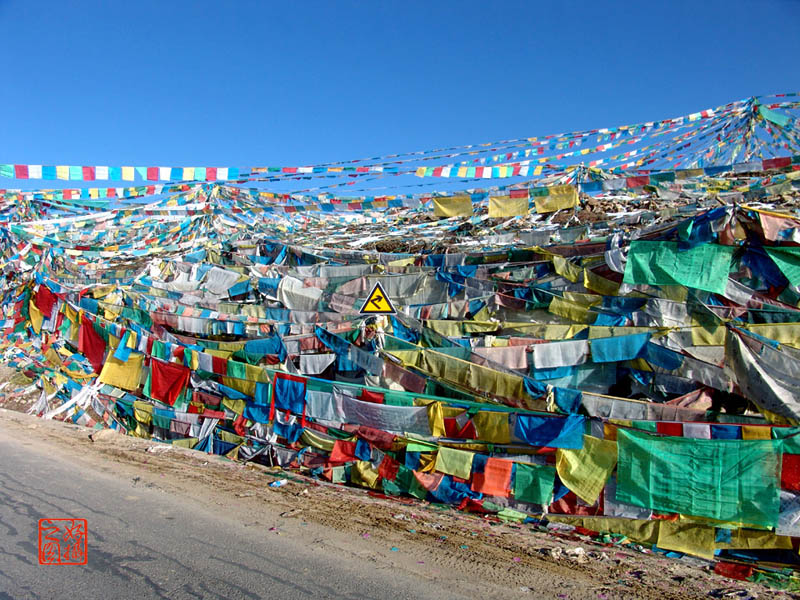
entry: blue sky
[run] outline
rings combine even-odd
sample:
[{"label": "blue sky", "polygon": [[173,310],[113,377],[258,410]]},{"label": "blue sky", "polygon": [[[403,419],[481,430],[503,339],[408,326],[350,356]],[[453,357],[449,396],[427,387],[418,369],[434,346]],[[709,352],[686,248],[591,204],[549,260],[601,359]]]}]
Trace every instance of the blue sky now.
[{"label": "blue sky", "polygon": [[0,0],[4,53],[0,162],[46,164],[299,165],[631,123],[676,116],[754,95],[800,90],[800,1],[651,2],[333,2],[166,2],[162,1],[108,2]]}]

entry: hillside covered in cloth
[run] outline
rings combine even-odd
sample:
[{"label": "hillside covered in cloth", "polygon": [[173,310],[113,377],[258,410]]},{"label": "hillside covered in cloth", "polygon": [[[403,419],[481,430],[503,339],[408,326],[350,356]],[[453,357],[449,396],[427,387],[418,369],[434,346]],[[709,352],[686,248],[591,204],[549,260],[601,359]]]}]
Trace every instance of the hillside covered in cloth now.
[{"label": "hillside covered in cloth", "polygon": [[[747,100],[665,121],[307,167],[136,167],[0,165],[0,178],[109,182],[107,187],[2,190],[3,348],[6,363],[37,380],[41,393],[29,412],[242,460],[297,470],[334,483],[364,487],[388,496],[410,496],[508,520],[544,522],[598,535],[613,534],[645,548],[721,561],[723,571],[746,579],[772,578],[793,590],[800,544],[800,151],[797,94]],[[364,316],[361,308],[378,282],[398,313]],[[364,193],[342,196],[335,191],[344,186]]]}]

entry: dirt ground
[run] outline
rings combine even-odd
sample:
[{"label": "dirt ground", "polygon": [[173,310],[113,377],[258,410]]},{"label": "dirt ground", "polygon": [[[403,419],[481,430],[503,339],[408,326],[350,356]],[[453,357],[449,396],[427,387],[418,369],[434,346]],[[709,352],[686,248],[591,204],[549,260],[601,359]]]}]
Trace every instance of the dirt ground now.
[{"label": "dirt ground", "polygon": [[[419,576],[484,592],[488,597],[588,599],[610,599],[769,598],[794,596],[755,584],[727,579],[714,574],[707,562],[675,560],[622,547],[604,546],[585,537],[536,531],[531,525],[505,524],[416,501],[383,498],[359,489],[336,486],[280,470],[230,461],[225,458],[122,435],[110,430],[95,431],[71,424],[44,420],[0,407],[0,428],[4,435],[41,443],[91,468],[103,470],[131,480],[133,486],[146,486],[195,500],[213,509],[221,508],[247,526],[263,528],[264,535],[299,535],[334,552],[374,568],[402,569]],[[287,478],[283,487],[269,487],[268,483]]]}]

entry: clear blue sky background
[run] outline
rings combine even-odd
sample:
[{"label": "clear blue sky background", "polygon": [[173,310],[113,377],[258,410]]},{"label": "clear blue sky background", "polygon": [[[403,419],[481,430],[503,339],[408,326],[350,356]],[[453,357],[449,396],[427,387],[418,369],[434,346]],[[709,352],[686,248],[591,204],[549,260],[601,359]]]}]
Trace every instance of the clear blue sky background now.
[{"label": "clear blue sky background", "polygon": [[800,90],[800,3],[796,0],[629,2],[504,2],[374,1],[232,2],[143,0],[111,2],[0,0],[4,52],[0,162],[46,164],[297,165],[639,122],[676,116],[754,95]]}]

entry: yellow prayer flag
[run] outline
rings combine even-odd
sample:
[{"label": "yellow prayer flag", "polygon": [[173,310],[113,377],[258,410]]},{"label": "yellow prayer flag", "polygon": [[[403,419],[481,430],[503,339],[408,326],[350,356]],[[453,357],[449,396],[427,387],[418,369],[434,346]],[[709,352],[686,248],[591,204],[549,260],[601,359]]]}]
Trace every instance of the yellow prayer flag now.
[{"label": "yellow prayer flag", "polygon": [[596,274],[588,268],[584,268],[584,286],[589,290],[605,296],[614,296],[618,294],[620,285],[606,278]]},{"label": "yellow prayer flag", "polygon": [[578,292],[563,291],[563,296],[565,299],[585,307],[599,306],[603,300],[602,296]]},{"label": "yellow prayer flag", "polygon": [[471,468],[474,457],[474,453],[445,447],[442,447],[438,450],[434,467],[436,471],[458,477],[462,479],[469,479],[471,474]]},{"label": "yellow prayer flag", "polygon": [[199,368],[199,362],[200,352],[193,350],[187,349],[185,349],[185,353],[190,353],[190,369],[193,371],[197,371]]},{"label": "yellow prayer flag", "polygon": [[234,444],[240,444],[245,442],[245,438],[237,434],[223,430],[217,430],[216,435],[224,442]]},{"label": "yellow prayer flag", "polygon": [[319,434],[310,429],[304,429],[300,439],[302,444],[325,451],[329,453],[332,452],[335,444],[335,440],[324,438]]},{"label": "yellow prayer flag", "polygon": [[136,400],[133,405],[134,411],[134,419],[143,425],[147,425],[152,422],[153,406],[147,402]]},{"label": "yellow prayer flag", "polygon": [[548,308],[548,312],[565,318],[578,323],[588,323],[590,318],[596,318],[595,313],[591,313],[589,309],[578,304],[559,297],[554,297],[551,302]]},{"label": "yellow prayer flag", "polygon": [[554,186],[547,188],[549,193],[547,196],[536,196],[534,199],[537,213],[546,213],[578,206],[578,196],[576,187],[568,185],[562,185],[560,186]]},{"label": "yellow prayer flag", "polygon": [[121,167],[122,176],[122,180],[127,181],[134,181],[134,167],[130,166]]},{"label": "yellow prayer flag", "polygon": [[[239,399],[234,399],[223,397],[222,401],[222,405],[230,410],[234,413],[238,415],[242,414],[246,406],[245,400]],[[223,378],[224,384],[233,387],[227,382],[224,381],[229,378]]]},{"label": "yellow prayer flag", "polygon": [[120,361],[110,354],[102,368],[99,378],[100,382],[106,384],[128,391],[135,391],[139,386],[143,363],[144,354],[136,353],[131,353],[126,361]]},{"label": "yellow prayer flag", "polygon": [[529,202],[528,197],[514,198],[507,196],[490,196],[489,202],[488,215],[491,218],[519,216],[527,215],[529,210]]},{"label": "yellow prayer flag", "polygon": [[714,558],[715,528],[711,526],[684,522],[660,521],[657,546],[664,549],[694,555],[710,560]]},{"label": "yellow prayer flag", "polygon": [[432,473],[434,470],[436,454],[432,452],[422,452],[420,455],[420,461],[418,466],[415,470],[419,472]]},{"label": "yellow prayer flag", "polygon": [[61,166],[56,166],[56,175],[57,179],[62,180],[69,180],[69,166],[59,165]]},{"label": "yellow prayer flag", "polygon": [[425,325],[437,333],[444,336],[451,337],[458,337],[462,335],[462,329],[461,322],[457,321],[432,319],[424,321]]},{"label": "yellow prayer flag", "polygon": [[558,448],[556,455],[556,464],[559,477],[566,486],[585,502],[591,505],[597,501],[617,462],[617,446],[615,442],[583,435],[584,447],[578,450]]},{"label": "yellow prayer flag", "polygon": [[478,439],[489,442],[501,444],[506,444],[510,443],[510,435],[509,414],[504,412],[485,411],[481,411],[473,416],[473,423],[476,429]]},{"label": "yellow prayer flag", "polygon": [[431,435],[435,437],[444,437],[446,434],[444,423],[444,419],[443,406],[441,402],[431,402],[427,408],[428,420],[431,431]]},{"label": "yellow prayer flag", "polygon": [[380,476],[376,468],[372,466],[372,463],[368,461],[356,461],[351,468],[351,483],[364,487],[372,489],[380,489]]},{"label": "yellow prayer flag", "polygon": [[232,450],[225,454],[226,458],[232,461],[238,461],[239,459],[239,448],[241,447],[241,443],[240,445],[235,446]]},{"label": "yellow prayer flag", "polygon": [[742,425],[742,440],[771,440],[772,438],[771,434],[772,430],[771,426],[757,425]]},{"label": "yellow prayer flag", "polygon": [[693,346],[723,346],[725,343],[727,328],[723,325],[719,325],[710,331],[702,326],[695,326],[691,328],[691,338]]},{"label": "yellow prayer flag", "polygon": [[43,321],[43,315],[34,304],[33,300],[29,300],[29,312],[31,325],[37,335],[40,333]]},{"label": "yellow prayer flag", "polygon": [[742,549],[746,550],[767,549],[781,549],[792,550],[792,544],[791,537],[778,535],[771,531],[767,531],[750,529],[737,529],[731,532],[731,538],[730,542],[716,542],[715,547],[719,549]]},{"label": "yellow prayer flag", "polygon": [[618,427],[629,427],[632,425],[632,421],[628,420],[615,419],[611,419],[603,425],[604,429],[604,439],[610,441],[617,441],[617,431]]},{"label": "yellow prayer flag", "polygon": [[199,440],[193,437],[191,438],[180,438],[172,440],[171,444],[178,447],[188,448],[192,448],[196,445]]},{"label": "yellow prayer flag", "polygon": [[800,348],[800,323],[788,323],[770,324],[749,324],[743,325],[743,327],[757,334],[795,348]]},{"label": "yellow prayer flag", "polygon": [[47,361],[51,364],[57,368],[63,367],[63,363],[57,352],[56,352],[51,345],[47,350],[44,356]]},{"label": "yellow prayer flag", "polygon": [[434,215],[441,217],[466,216],[471,216],[473,212],[472,201],[470,196],[455,196],[451,197],[433,198],[434,210]]},{"label": "yellow prayer flag", "polygon": [[552,260],[556,273],[564,277],[573,283],[578,282],[583,275],[583,270],[564,257],[559,255],[553,255],[551,260]]}]

